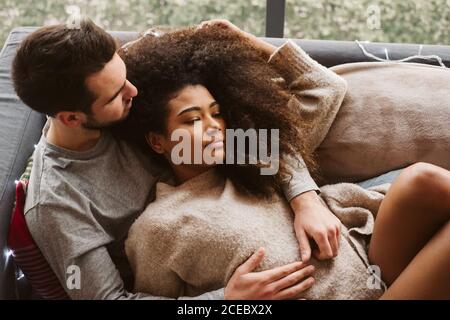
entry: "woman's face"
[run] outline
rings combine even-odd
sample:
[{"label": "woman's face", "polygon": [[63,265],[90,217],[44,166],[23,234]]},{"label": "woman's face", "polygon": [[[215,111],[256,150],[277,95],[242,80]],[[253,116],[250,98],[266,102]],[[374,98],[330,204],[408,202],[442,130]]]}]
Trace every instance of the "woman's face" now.
[{"label": "woman's face", "polygon": [[[167,130],[165,135],[150,133],[147,137],[148,142],[155,151],[166,156],[166,158],[173,164],[175,159],[171,159],[173,148],[179,144],[181,140],[171,141],[171,137],[175,130],[182,129],[184,133],[183,137],[190,146],[190,163],[202,166],[208,165],[205,161],[204,155],[209,155],[215,159],[224,159],[225,155],[225,131],[226,127],[225,122],[220,112],[220,107],[207,89],[201,85],[189,85],[180,90],[174,99],[169,101],[168,106],[169,111],[166,126]],[[200,157],[200,164],[194,157],[195,151],[201,151]],[[175,155],[180,155],[186,160],[185,149],[178,153],[179,147]]]}]

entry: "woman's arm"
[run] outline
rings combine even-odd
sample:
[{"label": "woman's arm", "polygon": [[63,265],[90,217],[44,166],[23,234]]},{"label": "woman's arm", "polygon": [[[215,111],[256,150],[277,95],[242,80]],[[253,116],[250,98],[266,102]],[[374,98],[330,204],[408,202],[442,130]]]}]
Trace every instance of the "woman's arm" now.
[{"label": "woman's arm", "polygon": [[[268,61],[278,72],[283,78],[288,89],[292,96],[288,103],[290,108],[298,108],[302,117],[302,121],[305,125],[303,132],[307,152],[312,152],[318,147],[325,137],[334,120],[346,93],[347,87],[346,81],[333,72],[312,59],[298,46],[290,40],[271,53]],[[339,253],[340,221],[331,213],[329,209],[322,205],[316,193],[311,191],[300,193],[304,188],[306,184],[304,180],[308,180],[309,174],[306,168],[300,168],[294,173],[293,178],[287,187],[285,193],[295,214],[295,221],[294,225],[303,260],[309,260],[311,253],[311,248],[308,237],[312,237],[319,247],[314,254],[317,259],[324,260],[334,257]],[[289,197],[296,194],[297,196]]]},{"label": "woman's arm", "polygon": [[345,80],[331,70],[323,66],[314,60],[301,48],[290,39],[278,48],[271,44],[255,36],[240,29],[227,20],[212,20],[203,22],[199,27],[200,28],[210,25],[221,27],[233,30],[248,39],[251,44],[266,55],[268,62],[280,75],[284,79],[285,84],[292,96],[289,102],[289,107],[298,108],[308,129],[303,132],[306,139],[306,147],[312,152],[318,147],[325,137],[329,130],[341,105],[347,90],[347,84]]},{"label": "woman's arm", "polygon": [[343,101],[347,88],[347,84],[345,80],[327,68],[321,65],[311,58],[297,45],[293,41],[289,40],[270,55],[268,62],[283,78],[286,82],[287,87],[292,96],[289,102],[289,107],[298,108],[305,124],[308,130],[304,130],[303,134],[306,138],[306,146],[311,153],[318,147],[325,137],[329,130]]}]

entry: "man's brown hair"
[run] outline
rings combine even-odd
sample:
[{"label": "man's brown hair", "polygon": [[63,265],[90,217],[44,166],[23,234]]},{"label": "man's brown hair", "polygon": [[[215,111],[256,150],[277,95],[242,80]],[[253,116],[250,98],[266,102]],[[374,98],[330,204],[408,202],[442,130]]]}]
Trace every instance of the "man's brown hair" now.
[{"label": "man's brown hair", "polygon": [[118,46],[113,37],[89,19],[81,19],[79,29],[68,29],[64,23],[40,28],[28,36],[21,44],[14,59],[12,69],[12,75],[15,91],[22,101],[36,111],[52,116],[61,111],[81,111],[90,115],[92,103],[98,98],[86,86],[86,78],[102,70],[107,63],[113,58]]}]

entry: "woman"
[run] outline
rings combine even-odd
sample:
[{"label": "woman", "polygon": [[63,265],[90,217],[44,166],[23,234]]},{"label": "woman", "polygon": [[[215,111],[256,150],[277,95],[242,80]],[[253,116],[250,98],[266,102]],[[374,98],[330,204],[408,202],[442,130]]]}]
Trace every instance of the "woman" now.
[{"label": "woman", "polygon": [[[121,53],[127,65],[129,79],[138,87],[140,93],[127,123],[130,138],[138,141],[144,138],[153,152],[171,168],[174,180],[159,183],[156,188],[156,199],[130,229],[126,250],[136,278],[135,289],[165,296],[192,295],[224,286],[237,266],[252,252],[263,244],[268,253],[260,269],[265,269],[300,259],[289,207],[279,194],[282,186],[290,176],[293,160],[304,162],[317,178],[312,154],[327,132],[339,107],[330,103],[322,103],[318,109],[316,101],[327,101],[326,87],[345,88],[345,83],[330,71],[316,63],[292,43],[288,43],[272,54],[267,65],[267,52],[255,49],[261,45],[252,43],[239,31],[210,28],[206,30],[182,30],[158,38],[146,37]],[[310,299],[367,299],[450,298],[450,278],[446,272],[450,266],[450,204],[447,200],[450,190],[450,173],[442,168],[422,163],[408,167],[395,181],[384,198],[374,202],[370,193],[346,183],[322,189],[322,196],[328,206],[336,196],[343,207],[337,207],[335,213],[353,210],[345,198],[349,195],[362,203],[370,201],[369,210],[361,210],[341,219],[344,224],[340,254],[331,261],[311,261],[316,269],[316,283],[304,292],[303,297]],[[222,159],[233,150],[225,149],[225,128],[239,129],[279,129],[279,170],[275,175],[261,176],[260,169],[270,165],[256,154],[244,153],[248,160],[256,155],[256,163],[237,164],[179,163],[173,153],[178,143],[171,140],[172,133],[179,129],[187,130],[191,146],[200,145],[202,153],[208,152],[216,159]],[[383,292],[383,282],[377,282],[376,275],[366,275],[369,264],[378,266],[388,288]],[[372,230],[367,212],[377,216],[368,254],[362,249]],[[195,129],[196,125],[201,128],[200,135]],[[374,285],[367,285],[374,279]]]}]

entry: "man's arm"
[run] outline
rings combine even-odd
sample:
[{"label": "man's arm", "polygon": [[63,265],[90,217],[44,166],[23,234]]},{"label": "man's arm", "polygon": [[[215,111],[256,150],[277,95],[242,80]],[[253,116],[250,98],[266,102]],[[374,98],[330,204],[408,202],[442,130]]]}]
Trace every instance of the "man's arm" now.
[{"label": "man's arm", "polygon": [[[29,210],[26,214],[26,221],[32,235],[39,248],[70,298],[75,300],[82,299],[121,299],[128,300],[132,299],[163,300],[170,298],[152,296],[148,294],[128,292],[118,270],[109,253],[106,246],[112,239],[101,231],[101,227],[94,221],[90,220],[89,216],[63,204],[53,207],[41,206],[39,205]],[[224,289],[206,293],[197,297],[180,297],[180,299],[224,299]],[[86,221],[81,220],[75,217],[83,217]]]},{"label": "man's arm", "polygon": [[[119,272],[105,245],[112,239],[103,236],[94,229],[99,226],[94,221],[84,224],[66,217],[74,217],[79,213],[72,209],[65,207],[64,215],[58,214],[53,217],[54,210],[47,210],[43,215],[39,215],[37,206],[26,213],[27,224],[33,237],[50,266],[55,273],[64,289],[71,299],[109,299],[128,300],[132,299],[153,300],[173,300],[167,297],[155,296],[143,293],[133,293],[127,291]],[[182,300],[263,299],[290,299],[298,296],[313,285],[314,281],[311,276],[314,271],[313,267],[299,262],[293,263],[262,272],[254,272],[264,257],[264,251],[260,249],[239,267],[233,274],[225,288],[205,293],[195,297],[177,297]],[[66,229],[68,224],[71,230],[77,230],[73,233]]]}]

